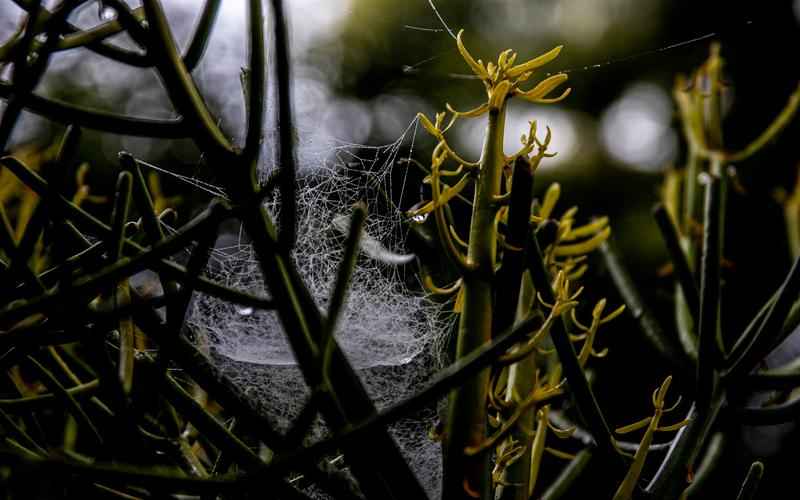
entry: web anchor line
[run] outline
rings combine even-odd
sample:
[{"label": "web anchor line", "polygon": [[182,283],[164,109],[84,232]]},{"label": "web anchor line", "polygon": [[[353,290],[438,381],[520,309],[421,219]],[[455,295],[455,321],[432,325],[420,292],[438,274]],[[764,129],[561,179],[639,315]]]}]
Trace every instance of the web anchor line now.
[{"label": "web anchor line", "polygon": [[[711,39],[720,35],[719,31],[713,31],[692,38],[674,42],[664,46],[632,54],[618,58],[613,58],[601,62],[545,73],[545,77],[561,73],[567,74],[580,73],[635,61],[649,56],[656,55],[682,48]],[[445,28],[429,28],[410,25],[404,25],[404,29],[426,32],[447,32],[452,36],[452,31],[445,23],[438,11],[431,2],[434,11]],[[425,59],[415,64],[403,66],[403,72],[407,74],[419,73],[421,67],[442,57],[443,53]],[[460,79],[478,79],[474,74],[446,73],[447,78]],[[754,20],[744,20],[741,25],[747,27],[754,24]]]}]

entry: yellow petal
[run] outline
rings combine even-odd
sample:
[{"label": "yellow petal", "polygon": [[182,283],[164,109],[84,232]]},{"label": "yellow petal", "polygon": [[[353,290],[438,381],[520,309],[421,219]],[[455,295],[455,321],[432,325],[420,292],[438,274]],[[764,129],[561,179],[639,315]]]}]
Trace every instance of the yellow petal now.
[{"label": "yellow petal", "polygon": [[624,434],[632,432],[643,428],[650,424],[652,417],[647,417],[643,419],[632,424],[615,429],[615,433]]},{"label": "yellow petal", "polygon": [[571,229],[571,231],[563,238],[566,240],[572,240],[583,237],[589,236],[601,230],[607,226],[609,221],[608,217],[604,216],[596,219],[589,223],[579,227]]},{"label": "yellow petal", "polygon": [[420,121],[423,126],[429,133],[435,137],[440,137],[440,132],[430,120],[422,113],[418,113],[417,115]]},{"label": "yellow petal", "polygon": [[562,93],[562,94],[557,97],[553,98],[539,98],[534,100],[528,99],[531,102],[542,104],[552,104],[557,103],[563,100],[571,94],[572,88],[566,88]]},{"label": "yellow petal", "polygon": [[450,112],[459,117],[470,118],[476,117],[480,116],[488,111],[489,107],[488,103],[484,103],[477,107],[467,111],[462,112],[455,110],[449,103],[445,106]]},{"label": "yellow petal", "polygon": [[454,197],[461,192],[470,180],[470,175],[464,175],[456,184],[447,188],[438,196],[436,200],[427,203],[418,209],[413,211],[412,216],[417,216],[432,212],[433,210],[442,206],[449,202]]},{"label": "yellow petal", "polygon": [[612,320],[620,315],[624,312],[626,308],[625,304],[622,304],[615,310],[604,318],[601,319],[600,322],[602,324],[606,323]]},{"label": "yellow petal", "polygon": [[690,421],[690,419],[686,419],[684,420],[668,426],[659,427],[654,431],[661,432],[668,432],[677,430],[687,425]]},{"label": "yellow petal", "polygon": [[498,68],[493,62],[488,62],[486,66],[486,70],[491,80],[496,80]]},{"label": "yellow petal", "polygon": [[519,65],[515,66],[507,71],[507,75],[510,79],[523,73],[532,71],[554,60],[559,54],[563,47],[563,44],[552,49],[548,52],[544,54]]},{"label": "yellow petal", "polygon": [[560,196],[561,190],[559,183],[553,183],[547,189],[539,214],[542,219],[547,219],[551,214]]},{"label": "yellow petal", "polygon": [[588,269],[588,265],[584,264],[579,267],[575,270],[570,272],[568,276],[571,280],[576,280],[582,277]]},{"label": "yellow petal", "polygon": [[478,77],[484,80],[489,80],[489,75],[485,68],[474,59],[463,44],[462,37],[464,31],[462,28],[457,35],[457,43],[458,49],[464,59]]},{"label": "yellow petal", "polygon": [[610,228],[606,227],[604,230],[598,233],[593,237],[582,242],[564,245],[558,245],[554,250],[555,256],[565,256],[580,255],[588,253],[600,246],[603,242],[607,240],[610,235]]},{"label": "yellow petal", "polygon": [[568,75],[564,73],[561,73],[551,76],[540,82],[533,88],[527,91],[518,91],[517,94],[529,100],[536,100],[544,97],[568,79]]}]

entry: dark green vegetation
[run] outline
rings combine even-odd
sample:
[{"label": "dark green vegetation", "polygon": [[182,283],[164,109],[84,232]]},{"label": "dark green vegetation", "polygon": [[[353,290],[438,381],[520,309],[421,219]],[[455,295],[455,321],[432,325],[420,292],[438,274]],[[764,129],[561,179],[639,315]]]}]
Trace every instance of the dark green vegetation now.
[{"label": "dark green vegetation", "polygon": [[[719,46],[692,76],[674,88],[687,148],[684,168],[668,172],[661,204],[654,213],[673,268],[675,326],[650,312],[609,239],[609,219],[595,218],[578,225],[574,210],[556,211],[560,186],[539,189],[538,164],[546,161],[551,137],[532,123],[517,154],[504,155],[505,101],[556,102],[548,94],[567,79],[559,73],[521,88],[534,71],[558,56],[558,49],[517,66],[508,50],[490,65],[474,59],[459,40],[459,51],[486,91],[487,103],[469,112],[450,111],[451,119],[486,117],[488,125],[480,162],[465,161],[445,140],[446,115],[419,119],[438,142],[425,169],[431,195],[408,216],[434,215],[435,237],[423,240],[450,259],[426,284],[436,295],[453,295],[459,323],[452,361],[414,395],[378,411],[334,335],[357,254],[366,212],[361,204],[353,208],[343,255],[327,311],[320,310],[292,256],[297,234],[297,175],[286,26],[280,0],[271,1],[275,71],[278,168],[266,180],[257,178],[265,109],[265,34],[261,0],[249,0],[249,62],[242,81],[248,122],[242,147],[235,146],[222,130],[191,77],[212,31],[220,1],[208,0],[190,43],[179,52],[159,0],[148,0],[132,11],[120,0],[105,0],[117,16],[95,31],[77,31],[67,19],[84,1],[66,0],[49,11],[37,1],[19,1],[29,15],[17,34],[0,47],[0,62],[14,64],[9,83],[0,83],[0,95],[6,103],[0,122],[0,148],[2,152],[24,109],[31,110],[67,127],[55,147],[35,153],[15,152],[1,158],[4,197],[1,222],[0,359],[4,373],[0,403],[0,466],[3,494],[10,498],[62,497],[169,498],[180,492],[202,498],[305,498],[312,492],[337,498],[416,499],[427,495],[386,428],[397,419],[450,397],[443,425],[444,498],[567,498],[587,489],[596,497],[674,498],[708,495],[725,450],[737,448],[743,426],[771,426],[798,420],[800,405],[790,394],[800,381],[797,359],[765,368],[762,361],[797,329],[800,288],[798,193],[785,196],[786,231],[795,262],[749,323],[727,320],[722,306],[725,245],[736,186],[730,166],[753,159],[790,124],[800,100],[797,90],[767,128],[739,149],[726,146],[722,122],[724,87]],[[261,407],[210,360],[186,324],[187,307],[195,290],[247,308],[276,311],[311,395],[288,433],[278,432]],[[114,194],[104,218],[82,206],[96,190],[75,173],[82,129],[166,139],[190,139],[211,168],[224,165],[223,187],[233,201],[214,200],[172,234],[165,230],[162,193],[145,178],[139,158],[120,152]],[[121,63],[153,67],[180,118],[156,121],[102,112],[40,97],[35,91],[54,51],[85,47]],[[606,353],[593,347],[600,327],[615,318],[616,337],[645,337],[652,348],[644,354],[668,367],[669,376],[638,382],[652,388],[652,415],[611,432],[641,406],[608,405],[585,363]],[[251,240],[270,298],[227,287],[203,275],[222,224],[238,221]],[[755,460],[748,470],[724,472],[741,484],[740,498],[753,498],[765,467]],[[163,292],[142,294],[129,279],[146,269],[156,273]],[[142,50],[133,53],[107,43],[106,37],[125,31]],[[331,434],[310,446],[305,439],[320,415]],[[607,275],[586,271],[585,258],[599,248]],[[456,222],[450,202],[472,204],[470,216]],[[597,291],[612,282],[608,295],[626,302],[629,317]],[[641,442],[622,441],[618,435],[643,429]],[[262,202],[278,197],[280,214],[273,217]],[[455,285],[435,286],[433,278],[454,277]],[[646,399],[624,386],[617,390],[635,400]],[[621,370],[629,379],[638,376],[633,367]],[[564,439],[566,451],[553,444],[553,437]],[[187,261],[172,258],[188,247]],[[627,351],[613,362],[625,366]],[[761,405],[756,395],[772,390]],[[676,392],[685,398],[671,408]],[[587,292],[574,284],[585,278]]]}]

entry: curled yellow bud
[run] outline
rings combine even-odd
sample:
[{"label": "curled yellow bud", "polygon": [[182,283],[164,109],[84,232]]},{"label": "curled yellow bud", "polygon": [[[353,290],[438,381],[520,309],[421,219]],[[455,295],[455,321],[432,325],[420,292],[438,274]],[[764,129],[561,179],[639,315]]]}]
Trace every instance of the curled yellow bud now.
[{"label": "curled yellow bud", "polygon": [[428,119],[426,115],[422,113],[418,113],[417,116],[423,126],[429,133],[435,137],[439,138],[441,135],[441,133],[433,123]]},{"label": "curled yellow bud", "polygon": [[509,56],[513,55],[513,50],[511,49],[507,49],[505,50],[499,54],[498,61],[498,67],[502,69],[508,66],[508,62]]},{"label": "curled yellow bud", "polygon": [[597,302],[597,303],[594,308],[592,313],[592,317],[596,320],[600,318],[605,308],[607,303],[605,298],[604,298]]},{"label": "curled yellow bud", "polygon": [[544,199],[538,215],[543,219],[547,219],[551,214],[561,194],[561,188],[559,183],[552,183],[548,188],[545,194]]}]

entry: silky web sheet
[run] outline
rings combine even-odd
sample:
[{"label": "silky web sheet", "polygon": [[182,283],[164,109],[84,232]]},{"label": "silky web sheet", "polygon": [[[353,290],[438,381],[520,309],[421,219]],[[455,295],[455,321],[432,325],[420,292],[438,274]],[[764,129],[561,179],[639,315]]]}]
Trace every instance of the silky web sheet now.
[{"label": "silky web sheet", "polygon": [[[440,305],[427,298],[415,283],[415,265],[396,266],[372,258],[377,243],[393,254],[405,254],[403,216],[384,193],[392,192],[392,168],[410,168],[397,161],[408,156],[418,126],[414,120],[398,140],[385,146],[373,147],[339,144],[327,156],[319,155],[316,163],[301,165],[298,178],[298,230],[294,262],[318,306],[325,313],[344,247],[343,217],[349,217],[353,203],[365,200],[370,210],[364,228],[362,248],[335,334],[340,346],[361,377],[376,406],[381,409],[419,390],[440,366],[442,346],[449,328],[449,316]],[[187,322],[215,361],[274,421],[278,428],[286,430],[310,395],[275,312],[252,310],[196,292]],[[441,476],[441,445],[428,437],[437,415],[433,408],[395,423],[390,429],[410,464],[432,496],[437,495]],[[220,236],[205,274],[225,285],[263,296],[265,288],[254,252],[247,242],[246,234],[234,233]],[[311,441],[327,434],[322,421],[311,431]],[[279,213],[280,200],[271,200],[266,206],[274,217]]]}]

